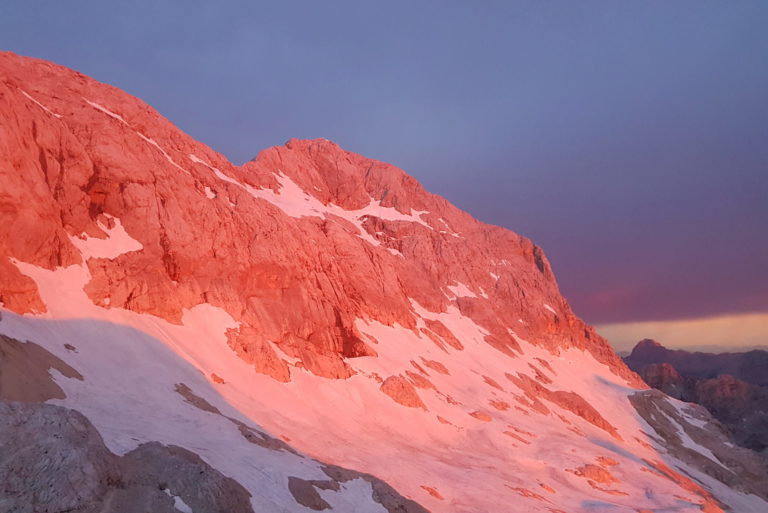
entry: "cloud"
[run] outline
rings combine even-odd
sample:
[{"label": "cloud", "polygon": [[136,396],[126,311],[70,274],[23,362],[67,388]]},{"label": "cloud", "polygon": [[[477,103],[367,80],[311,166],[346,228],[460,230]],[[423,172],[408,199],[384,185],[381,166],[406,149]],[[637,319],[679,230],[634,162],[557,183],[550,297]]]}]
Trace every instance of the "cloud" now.
[{"label": "cloud", "polygon": [[605,324],[596,326],[597,331],[610,342],[617,351],[630,350],[640,339],[649,338],[656,340],[670,348],[688,348],[704,346],[719,346],[724,349],[729,347],[738,348],[749,346],[768,345],[768,313],[753,313],[711,317],[707,318]]}]

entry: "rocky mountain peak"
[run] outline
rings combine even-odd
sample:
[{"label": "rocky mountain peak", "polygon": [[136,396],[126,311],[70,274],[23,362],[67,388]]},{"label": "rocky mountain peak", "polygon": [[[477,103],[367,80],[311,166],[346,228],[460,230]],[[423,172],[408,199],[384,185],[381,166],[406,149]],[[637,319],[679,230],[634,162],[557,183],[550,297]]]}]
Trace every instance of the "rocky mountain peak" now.
[{"label": "rocky mountain peak", "polygon": [[[636,509],[675,511],[748,511],[768,497],[758,478],[736,483],[732,475],[760,476],[760,465],[734,452],[708,430],[713,420],[662,395],[645,393],[646,384],[619,359],[605,340],[575,315],[561,294],[543,249],[507,229],[481,223],[423,187],[397,167],[347,151],[329,141],[292,139],[239,166],[183,133],[145,103],[117,89],[51,63],[0,52],[0,332],[3,350],[34,373],[3,373],[0,393],[23,390],[30,376],[44,382],[38,398],[54,397],[61,408],[10,408],[7,424],[23,428],[24,418],[49,425],[57,418],[75,419],[71,439],[87,439],[90,449],[68,467],[87,464],[91,452],[114,467],[106,477],[94,472],[85,484],[94,500],[83,511],[107,511],[115,496],[128,494],[133,504],[159,504],[158,512],[181,508],[230,511],[221,491],[238,489],[236,511],[287,511],[488,512],[513,506],[522,511],[583,511],[585,504],[610,505],[621,512]],[[13,445],[35,446],[39,431],[14,428]],[[24,481],[42,473],[31,457],[22,461]],[[65,467],[38,482],[58,484]],[[0,464],[0,475],[16,471],[13,460]]]},{"label": "rocky mountain peak", "polygon": [[[487,329],[486,341],[503,354],[515,354],[516,336],[535,340],[552,350],[573,346],[584,347],[635,385],[641,383],[623,365],[606,343],[572,313],[559,291],[544,253],[527,239],[501,228],[482,224],[439,197],[427,193],[417,181],[394,166],[346,151],[328,140],[296,140],[262,151],[254,160],[239,167],[179,131],[147,105],[118,90],[61,67],[4,53],[0,59],[4,80],[0,107],[17,141],[4,146],[6,160],[15,164],[6,170],[5,211],[9,217],[4,238],[8,289],[4,302],[23,312],[44,308],[30,283],[7,265],[10,257],[51,269],[86,261],[92,277],[85,289],[95,303],[154,315],[178,323],[184,310],[205,302],[225,309],[242,327],[230,336],[232,347],[259,369],[280,380],[289,379],[289,365],[272,350],[273,343],[290,358],[298,358],[311,371],[327,377],[350,377],[347,358],[375,353],[374,343],[359,336],[356,319],[398,324],[418,332],[414,302],[431,312],[443,312],[452,304]],[[78,250],[81,241],[107,238],[113,229],[136,241],[137,249],[106,258],[90,258]],[[29,234],[24,238],[10,236],[18,231]],[[120,228],[108,225],[118,218]],[[515,326],[515,336],[505,326]]]},{"label": "rocky mountain peak", "polygon": [[632,359],[654,361],[662,355],[668,352],[668,351],[663,345],[656,341],[651,339],[644,339],[639,341],[632,350],[628,358]]}]

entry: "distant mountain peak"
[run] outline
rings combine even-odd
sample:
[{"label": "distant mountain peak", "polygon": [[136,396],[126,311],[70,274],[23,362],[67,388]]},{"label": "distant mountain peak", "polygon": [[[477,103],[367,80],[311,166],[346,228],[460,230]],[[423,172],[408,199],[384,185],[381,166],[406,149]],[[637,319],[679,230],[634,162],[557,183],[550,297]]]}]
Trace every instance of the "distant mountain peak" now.
[{"label": "distant mountain peak", "polygon": [[652,339],[643,339],[636,344],[628,357],[632,359],[643,358],[650,358],[664,353],[668,350],[660,343]]},{"label": "distant mountain peak", "polygon": [[660,347],[664,347],[661,343],[653,339],[647,339],[647,338],[638,342],[635,347],[639,347],[644,348],[651,347],[655,348]]}]

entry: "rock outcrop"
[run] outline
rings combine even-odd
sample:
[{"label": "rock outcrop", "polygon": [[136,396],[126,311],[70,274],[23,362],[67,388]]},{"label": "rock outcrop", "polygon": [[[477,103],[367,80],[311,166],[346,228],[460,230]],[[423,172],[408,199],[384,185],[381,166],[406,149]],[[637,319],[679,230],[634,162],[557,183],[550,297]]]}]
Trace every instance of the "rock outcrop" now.
[{"label": "rock outcrop", "polygon": [[744,447],[763,453],[768,447],[768,387],[765,383],[768,375],[768,352],[756,350],[745,353],[693,353],[682,350],[670,350],[655,341],[644,340],[639,342],[625,361],[634,370],[652,387],[681,400],[702,405],[727,428],[736,443]]},{"label": "rock outcrop", "polygon": [[82,376],[74,369],[62,360],[40,346],[32,342],[22,342],[0,334],[0,400],[31,402],[42,402],[52,399],[63,399],[65,395],[61,387],[57,385],[50,373],[53,368],[63,376],[83,380]]},{"label": "rock outcrop", "polygon": [[693,404],[686,405],[680,408],[671,403],[665,395],[655,389],[631,394],[630,399],[642,417],[652,425],[656,434],[664,439],[665,445],[675,456],[732,487],[753,494],[768,498],[768,462],[748,450],[731,445],[729,435],[722,425],[703,407]]},{"label": "rock outcrop", "polygon": [[53,405],[0,401],[0,451],[3,455],[0,468],[0,513],[36,513],[69,511],[79,513],[138,513],[148,511],[170,513],[179,511],[182,503],[191,511],[253,513],[250,503],[250,495],[242,486],[218,472],[188,450],[156,443],[145,444],[120,458],[108,450],[98,432],[83,415],[73,410]]}]

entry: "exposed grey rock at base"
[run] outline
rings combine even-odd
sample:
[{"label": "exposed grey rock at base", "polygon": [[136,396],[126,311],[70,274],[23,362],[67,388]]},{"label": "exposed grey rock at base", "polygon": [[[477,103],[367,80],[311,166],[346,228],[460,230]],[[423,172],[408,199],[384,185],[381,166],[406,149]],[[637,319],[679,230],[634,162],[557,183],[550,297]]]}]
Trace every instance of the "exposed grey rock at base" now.
[{"label": "exposed grey rock at base", "polygon": [[66,397],[63,391],[51,376],[50,369],[55,369],[65,377],[83,380],[82,376],[73,368],[41,346],[30,341],[24,342],[0,334],[0,399],[9,401],[42,402],[51,399],[62,399]]},{"label": "exposed grey rock at base", "polygon": [[[670,398],[658,390],[652,389],[632,394],[628,396],[631,403],[648,424],[652,426],[659,438],[659,443],[665,447],[670,454],[691,466],[736,490],[757,495],[768,500],[768,464],[760,457],[750,450],[732,445],[726,428],[703,407],[696,404],[686,404],[683,408],[687,415],[681,414],[677,407],[670,402]],[[700,452],[687,447],[684,437],[690,438],[694,443],[709,450],[716,460],[713,460]],[[679,431],[678,426],[682,428],[684,432]]]},{"label": "exposed grey rock at base", "polygon": [[[242,485],[211,467],[196,454],[179,446],[167,446],[157,442],[145,443],[120,458],[109,451],[99,433],[86,417],[75,410],[51,404],[0,401],[0,513],[179,513],[176,496],[195,513],[253,513],[249,493]],[[328,464],[322,468],[329,480],[306,480],[293,476],[289,478],[289,490],[298,503],[315,510],[332,509],[316,490],[341,490],[342,483],[359,478],[371,483],[373,500],[391,513],[429,513],[425,508],[401,495],[385,482],[373,476]]]},{"label": "exposed grey rock at base", "polygon": [[250,495],[241,485],[212,468],[198,456],[188,450],[155,442],[144,444],[120,458],[109,451],[100,435],[87,418],[77,411],[55,405],[0,401],[0,513],[177,513],[173,497],[164,492],[166,488],[195,511],[209,513],[253,513],[250,503]]},{"label": "exposed grey rock at base", "polygon": [[[338,490],[338,484],[334,481],[329,481],[306,480],[293,476],[289,476],[289,490],[297,502],[302,505],[313,510],[318,511],[333,508],[321,497],[316,488],[327,489],[334,489]],[[332,488],[334,484],[337,488]]]},{"label": "exposed grey rock at base", "polygon": [[768,351],[755,350],[745,353],[724,353],[716,354],[667,349],[658,342],[646,339],[638,343],[630,355],[624,358],[625,363],[642,377],[650,386],[678,399],[702,405],[729,430],[735,443],[764,455],[768,455],[768,386]]},{"label": "exposed grey rock at base", "polygon": [[119,459],[106,448],[100,435],[88,420],[79,412],[54,405],[11,402],[0,402],[0,513],[17,513],[90,512],[102,499],[109,488],[120,485]]},{"label": "exposed grey rock at base", "polygon": [[166,446],[156,442],[144,443],[125,455],[122,459],[123,476],[127,486],[141,485],[167,488],[173,495],[181,497],[187,505],[195,511],[210,513],[251,513],[250,494],[243,486],[208,465],[196,454],[177,446]]},{"label": "exposed grey rock at base", "polygon": [[416,502],[406,498],[401,495],[393,488],[384,481],[371,475],[347,469],[334,465],[327,465],[323,467],[323,472],[335,481],[340,483],[352,480],[352,479],[361,478],[371,484],[373,491],[373,497],[374,501],[380,504],[390,513],[429,513],[428,510]]},{"label": "exposed grey rock at base", "polygon": [[127,488],[121,489],[110,489],[107,493],[102,502],[99,513],[180,513],[174,506],[174,499],[169,495],[160,490],[157,486],[148,486],[134,485]]}]

